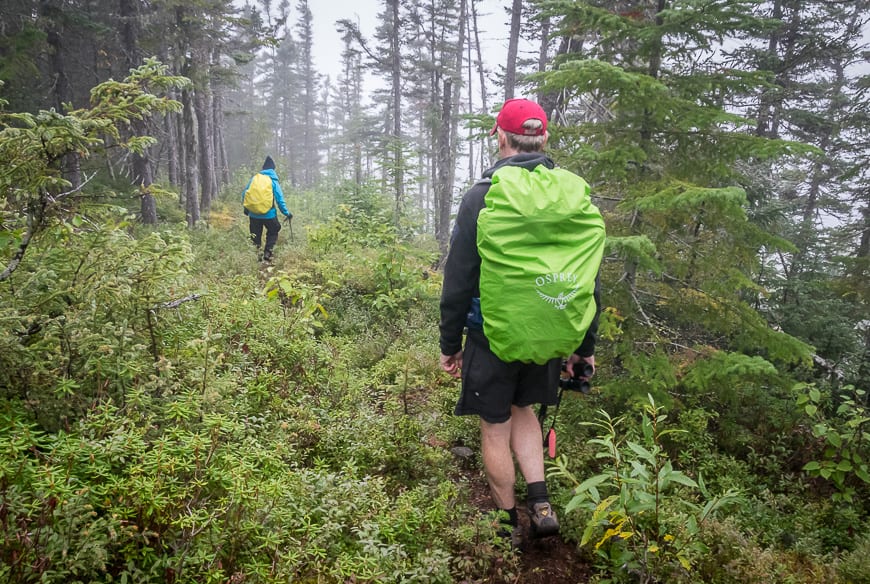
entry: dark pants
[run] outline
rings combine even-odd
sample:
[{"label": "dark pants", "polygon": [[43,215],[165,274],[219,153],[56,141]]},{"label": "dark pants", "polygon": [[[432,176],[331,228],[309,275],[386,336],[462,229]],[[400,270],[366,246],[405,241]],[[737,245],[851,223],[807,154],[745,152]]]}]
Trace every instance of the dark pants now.
[{"label": "dark pants", "polygon": [[276,244],[281,225],[277,217],[267,219],[251,218],[249,220],[249,225],[251,240],[256,248],[259,250],[262,240],[263,229],[265,228],[266,232],[266,240],[264,250],[264,257],[268,259],[272,254],[272,250]]}]

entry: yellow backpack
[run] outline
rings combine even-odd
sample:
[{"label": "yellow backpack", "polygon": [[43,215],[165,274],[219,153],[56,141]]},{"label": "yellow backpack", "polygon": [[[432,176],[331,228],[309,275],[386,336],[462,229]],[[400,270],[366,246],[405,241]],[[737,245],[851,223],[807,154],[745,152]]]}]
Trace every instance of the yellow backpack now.
[{"label": "yellow backpack", "polygon": [[244,192],[243,205],[250,213],[257,215],[262,215],[267,213],[274,205],[274,199],[272,185],[272,178],[265,174],[259,173],[253,177],[248,189]]}]

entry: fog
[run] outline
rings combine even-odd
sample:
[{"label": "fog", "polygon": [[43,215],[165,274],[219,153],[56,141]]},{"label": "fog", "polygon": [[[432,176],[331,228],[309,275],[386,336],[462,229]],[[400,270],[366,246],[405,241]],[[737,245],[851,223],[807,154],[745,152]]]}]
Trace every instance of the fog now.
[{"label": "fog", "polygon": [[[383,0],[357,0],[351,3],[340,0],[317,0],[309,4],[313,19],[314,37],[314,61],[316,69],[322,74],[330,77],[330,81],[335,81],[341,70],[341,59],[342,43],[340,35],[336,30],[335,21],[342,19],[348,19],[357,23],[362,34],[368,39],[372,39],[379,22],[379,16],[383,6]],[[476,0],[475,4],[478,14],[478,24],[484,62],[490,76],[498,72],[507,54],[507,43],[509,28],[509,15],[510,1],[488,0]],[[367,82],[369,90],[383,81],[368,76]],[[520,51],[535,55],[537,48],[529,46],[521,46]]]}]

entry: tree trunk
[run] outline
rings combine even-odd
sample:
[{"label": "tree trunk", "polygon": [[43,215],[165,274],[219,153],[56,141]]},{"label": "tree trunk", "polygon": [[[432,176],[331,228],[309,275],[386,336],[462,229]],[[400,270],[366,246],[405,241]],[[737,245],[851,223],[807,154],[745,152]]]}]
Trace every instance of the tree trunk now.
[{"label": "tree trunk", "polygon": [[[46,41],[49,47],[49,62],[54,98],[54,106],[57,112],[64,113],[64,104],[72,102],[72,92],[67,73],[63,45],[64,31],[63,20],[64,16],[61,12],[61,7],[51,0],[42,0],[39,5],[39,13],[47,24]],[[73,188],[78,188],[82,184],[80,161],[78,154],[71,152],[64,155],[61,161],[61,171],[64,178],[70,182]]]},{"label": "tree trunk", "polygon": [[[771,126],[771,120],[773,113],[775,99],[769,96],[767,92],[774,94],[778,92],[771,88],[766,90],[761,95],[757,118],[756,135],[761,136],[775,137],[777,132],[777,128]],[[768,40],[767,53],[771,57],[777,54],[781,33],[781,27],[774,30]],[[774,0],[772,11],[772,19],[778,21],[782,19],[782,0]]]},{"label": "tree trunk", "polygon": [[[471,0],[471,11],[475,47],[476,51],[476,66],[479,78],[480,85],[481,103],[482,111],[489,113],[487,86],[485,75],[485,69],[482,54],[482,50],[478,25],[477,18],[476,0]],[[487,149],[484,138],[484,144],[481,145],[480,152],[480,158],[481,172],[492,165],[492,161]]]},{"label": "tree trunk", "polygon": [[[468,113],[474,112],[473,93],[474,86],[473,79],[472,54],[471,41],[466,44],[466,105]],[[466,140],[469,147],[468,155],[467,182],[472,183],[477,175],[475,153],[475,143],[473,139],[474,130],[469,126]],[[466,19],[470,19],[470,14],[467,14]],[[483,86],[480,87],[482,93],[484,90]],[[474,0],[470,0],[473,4]]]},{"label": "tree trunk", "polygon": [[198,150],[196,120],[193,101],[190,89],[184,89],[182,92],[185,163],[186,172],[184,189],[186,202],[186,212],[188,227],[193,228],[201,218],[198,193],[199,189],[197,156]]},{"label": "tree trunk", "polygon": [[[545,71],[549,62],[549,51],[550,19],[548,15],[544,19],[541,26],[541,41],[539,50],[539,54],[537,70],[540,73]],[[540,89],[537,94],[538,103],[540,104],[544,101],[545,95]]]},{"label": "tree trunk", "polygon": [[453,201],[453,190],[456,173],[458,130],[458,117],[457,112],[460,96],[460,85],[462,77],[462,65],[465,42],[465,24],[467,7],[466,0],[461,0],[456,44],[451,61],[443,60],[451,68],[444,72],[444,79],[441,100],[441,122],[437,145],[437,163],[438,171],[436,187],[436,196],[437,206],[436,237],[442,257],[446,256],[449,239],[450,217]]},{"label": "tree trunk", "polygon": [[402,139],[401,65],[400,44],[400,0],[389,0],[391,11],[391,24],[390,47],[392,94],[392,111],[393,123],[391,135],[391,145],[393,152],[393,167],[395,202],[395,222],[398,227],[403,212],[404,190],[404,163]]},{"label": "tree trunk", "polygon": [[167,171],[169,184],[178,187],[181,183],[179,169],[179,149],[177,137],[177,114],[173,113],[169,113],[164,117],[165,127],[165,131],[167,138]]},{"label": "tree trunk", "polygon": [[307,187],[314,185],[319,174],[319,147],[317,143],[318,132],[316,127],[315,112],[316,93],[315,84],[316,73],[314,69],[312,52],[313,46],[312,16],[308,4],[308,0],[300,0],[297,6],[297,11],[301,14],[297,27],[300,39],[300,64],[303,76],[302,83],[304,92],[302,98],[302,131],[303,159],[302,182]]},{"label": "tree trunk", "polygon": [[509,42],[504,83],[505,95],[505,101],[514,98],[516,82],[516,71],[518,54],[519,36],[521,22],[522,4],[522,0],[513,0],[511,11],[511,21]]},{"label": "tree trunk", "polygon": [[[131,164],[132,184],[136,186],[140,199],[140,219],[144,224],[156,225],[158,220],[155,199],[151,190],[153,175],[149,149],[146,148],[141,154],[131,153]],[[140,61],[139,38],[139,3],[135,0],[120,0],[119,7],[119,14],[121,21],[121,38],[124,60],[127,70],[131,70],[138,66]],[[131,131],[134,136],[145,136],[148,132],[148,124],[140,119],[131,124]]]},{"label": "tree trunk", "polygon": [[452,184],[449,171],[451,165],[450,146],[450,124],[452,89],[452,77],[446,76],[443,86],[441,112],[441,122],[437,139],[436,165],[437,169],[436,195],[437,207],[436,237],[442,257],[446,256],[448,244],[448,234],[450,215]]},{"label": "tree trunk", "polygon": [[[224,85],[217,84],[212,87],[212,118],[211,123],[213,139],[213,149],[215,160],[216,193],[220,193],[221,189],[230,183],[229,166],[224,133]],[[212,63],[220,63],[220,52],[215,48],[213,52]]]},{"label": "tree trunk", "polygon": [[200,214],[208,216],[212,202],[216,199],[213,146],[214,141],[211,132],[211,111],[207,77],[202,86],[194,91],[194,106],[197,123],[197,140],[199,151],[199,175],[202,182]]},{"label": "tree trunk", "polygon": [[220,88],[215,88],[213,95],[212,120],[213,138],[213,144],[215,160],[216,190],[217,193],[230,182],[228,159],[225,140],[223,130],[224,123],[223,122],[224,115],[223,108],[223,90]]}]

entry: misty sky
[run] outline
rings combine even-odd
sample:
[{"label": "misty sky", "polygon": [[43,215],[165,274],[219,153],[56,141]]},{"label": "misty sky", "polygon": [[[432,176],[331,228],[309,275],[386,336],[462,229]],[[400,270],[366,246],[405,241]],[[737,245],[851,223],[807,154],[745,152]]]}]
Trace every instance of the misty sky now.
[{"label": "misty sky", "polygon": [[[314,32],[314,54],[315,66],[318,71],[335,81],[340,72],[341,39],[335,29],[335,20],[348,19],[359,23],[361,32],[368,39],[372,38],[378,23],[378,15],[382,8],[383,0],[315,0],[308,3],[313,16]],[[484,58],[490,69],[494,69],[506,58],[509,27],[509,17],[504,9],[511,5],[511,0],[476,0],[479,16],[478,21],[484,53]]]},{"label": "misty sky", "polygon": [[[379,13],[382,9],[383,0],[313,0],[309,4],[313,16],[314,28],[314,57],[316,69],[324,75],[329,75],[332,81],[336,80],[340,72],[341,39],[335,29],[335,21],[341,19],[349,19],[359,23],[361,32],[367,39],[371,39],[376,29]],[[484,61],[489,71],[496,71],[506,58],[509,29],[509,17],[507,10],[512,4],[511,0],[477,0],[478,17]],[[850,70],[860,74],[870,74],[870,62],[864,60],[853,65]],[[870,22],[864,24],[864,37],[870,44]],[[536,52],[537,48],[521,46],[519,50]]]}]

